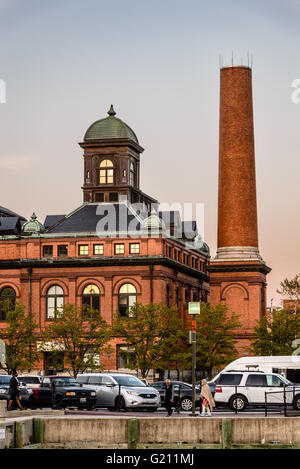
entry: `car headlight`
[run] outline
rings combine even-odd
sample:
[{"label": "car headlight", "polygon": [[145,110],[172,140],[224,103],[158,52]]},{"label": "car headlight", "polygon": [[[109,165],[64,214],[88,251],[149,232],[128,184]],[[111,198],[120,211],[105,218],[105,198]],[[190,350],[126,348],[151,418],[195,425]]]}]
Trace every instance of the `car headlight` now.
[{"label": "car headlight", "polygon": [[139,394],[139,393],[135,391],[131,391],[127,390],[126,391],[128,394],[138,396]]},{"label": "car headlight", "polygon": [[66,396],[74,396],[77,394],[74,392],[66,392]]},{"label": "car headlight", "polygon": [[5,394],[6,392],[6,390],[4,389],[0,389],[0,394]]},{"label": "car headlight", "polygon": [[96,392],[91,392],[90,396],[94,396],[92,397],[96,396]]}]

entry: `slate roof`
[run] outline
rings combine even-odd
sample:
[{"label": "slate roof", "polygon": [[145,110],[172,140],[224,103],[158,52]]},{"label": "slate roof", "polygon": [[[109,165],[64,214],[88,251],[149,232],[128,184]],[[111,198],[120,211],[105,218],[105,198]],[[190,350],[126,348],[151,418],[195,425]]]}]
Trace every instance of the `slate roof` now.
[{"label": "slate roof", "polygon": [[20,218],[17,215],[16,217],[10,216],[6,216],[4,217],[0,217],[0,236],[8,234],[17,234],[20,232],[21,226]]},{"label": "slate roof", "polygon": [[49,228],[53,226],[65,217],[67,215],[47,215],[46,217],[43,226],[44,224],[45,229]]},{"label": "slate roof", "polygon": [[21,219],[21,220],[25,220],[27,219],[23,217],[8,209],[4,207],[0,206],[0,217],[17,217]]},{"label": "slate roof", "polygon": [[51,234],[58,233],[90,233],[103,232],[139,231],[141,228],[140,218],[136,216],[134,211],[129,209],[126,203],[107,204],[103,203],[99,204],[90,203],[86,203],[62,219],[55,225],[47,229],[47,233]]}]

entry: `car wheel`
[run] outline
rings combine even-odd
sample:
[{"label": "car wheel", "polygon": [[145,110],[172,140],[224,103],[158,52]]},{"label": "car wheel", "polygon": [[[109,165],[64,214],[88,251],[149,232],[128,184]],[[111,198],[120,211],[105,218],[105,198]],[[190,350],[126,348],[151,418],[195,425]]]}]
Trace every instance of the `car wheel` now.
[{"label": "car wheel", "polygon": [[246,398],[244,396],[240,395],[236,395],[231,397],[229,403],[229,407],[233,410],[242,411],[246,408],[248,403]]},{"label": "car wheel", "polygon": [[126,406],[124,398],[121,396],[117,396],[116,400],[115,401],[115,410],[119,411],[120,410],[126,410]]},{"label": "car wheel", "polygon": [[300,395],[296,395],[293,401],[293,409],[296,410],[300,411]]},{"label": "car wheel", "polygon": [[192,408],[192,400],[189,398],[186,397],[182,398],[180,402],[180,406],[181,410],[186,411],[190,411]]}]

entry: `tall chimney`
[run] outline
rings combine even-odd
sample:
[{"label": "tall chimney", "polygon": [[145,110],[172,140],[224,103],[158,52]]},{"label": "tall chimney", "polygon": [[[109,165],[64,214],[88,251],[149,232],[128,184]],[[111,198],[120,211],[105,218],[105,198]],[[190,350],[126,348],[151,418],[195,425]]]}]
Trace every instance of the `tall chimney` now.
[{"label": "tall chimney", "polygon": [[216,259],[228,258],[245,259],[253,258],[260,259],[258,245],[256,186],[253,113],[252,90],[252,72],[251,68],[244,66],[223,67],[220,72],[220,112],[219,155],[219,181],[218,204],[218,247]]},{"label": "tall chimney", "polygon": [[218,205],[218,233],[217,254],[211,261],[209,266],[210,278],[210,301],[212,305],[225,304],[229,312],[235,312],[239,317],[241,326],[233,333],[236,339],[239,355],[243,355],[249,349],[257,323],[266,312],[266,276],[271,270],[265,263],[259,254],[258,241],[256,186],[254,140],[253,110],[252,93],[252,73],[251,68],[243,66],[221,67],[220,76],[220,125],[219,148],[219,182]]}]

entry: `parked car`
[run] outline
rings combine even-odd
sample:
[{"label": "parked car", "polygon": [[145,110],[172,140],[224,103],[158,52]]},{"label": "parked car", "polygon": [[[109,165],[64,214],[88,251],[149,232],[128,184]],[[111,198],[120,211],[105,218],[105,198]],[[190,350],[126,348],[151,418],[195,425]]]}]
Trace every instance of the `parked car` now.
[{"label": "parked car", "polygon": [[[19,389],[21,406],[26,407],[31,407],[33,400],[33,393],[32,389],[25,387],[27,386],[20,385]],[[9,389],[11,377],[10,375],[0,375],[0,399],[3,400],[5,399],[7,402],[10,400],[10,396]]]},{"label": "parked car", "polygon": [[273,394],[267,394],[267,401],[268,405],[284,405],[284,388],[286,395],[286,403],[293,406],[296,409],[300,410],[300,386],[296,387],[288,380],[279,374],[271,373],[245,371],[231,371],[219,373],[213,380],[216,386],[216,392],[214,398],[217,406],[225,405],[231,408],[241,411],[245,410],[249,406],[265,406],[265,394],[270,392]]},{"label": "parked car", "polygon": [[96,392],[86,387],[82,387],[79,382],[72,377],[54,375],[56,376],[44,376],[39,387],[33,390],[34,396],[34,404],[38,407],[52,407],[52,391],[53,381],[55,384],[55,393],[56,407],[61,408],[72,407],[94,409],[96,402]]},{"label": "parked car", "polygon": [[77,378],[79,383],[86,385],[97,392],[97,402],[95,406],[118,410],[123,409],[143,409],[154,412],[160,407],[160,394],[152,386],[148,386],[139,379],[134,376],[127,374],[116,374],[93,373],[89,374],[80,374]]},{"label": "parked car", "polygon": [[[170,380],[174,387],[174,406],[179,408],[185,411],[190,411],[192,408],[192,385],[184,382]],[[165,381],[156,382],[152,383],[152,387],[156,389],[160,393],[161,401],[162,406],[164,406],[164,391]],[[200,389],[196,386],[196,407],[200,407]]]},{"label": "parked car", "polygon": [[41,383],[42,379],[41,376],[37,375],[19,375],[18,378],[21,384],[28,386],[26,387],[28,388],[35,389],[39,387]]}]

